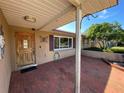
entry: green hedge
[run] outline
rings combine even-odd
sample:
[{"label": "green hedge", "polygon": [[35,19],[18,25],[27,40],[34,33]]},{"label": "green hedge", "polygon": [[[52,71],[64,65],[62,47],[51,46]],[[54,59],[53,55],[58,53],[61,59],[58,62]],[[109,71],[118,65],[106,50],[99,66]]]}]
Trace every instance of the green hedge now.
[{"label": "green hedge", "polygon": [[124,47],[114,47],[106,49],[106,50],[98,48],[99,47],[92,47],[88,48],[84,48],[83,50],[85,50],[98,51],[109,52],[120,53],[124,53]]},{"label": "green hedge", "polygon": [[89,48],[85,48],[82,50],[86,50],[97,51],[101,51],[103,50],[97,47],[91,47]]},{"label": "green hedge", "polygon": [[124,47],[111,47],[113,48],[109,49],[115,53],[124,53]]}]

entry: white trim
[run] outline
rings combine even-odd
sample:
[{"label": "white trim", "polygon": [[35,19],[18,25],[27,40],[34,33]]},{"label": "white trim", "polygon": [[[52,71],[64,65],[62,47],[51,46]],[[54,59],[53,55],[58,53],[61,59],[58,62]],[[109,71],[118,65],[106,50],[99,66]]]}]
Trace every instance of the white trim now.
[{"label": "white trim", "polygon": [[61,48],[59,49],[54,49],[54,51],[56,51],[67,50],[74,49],[72,48]]},{"label": "white trim", "polygon": [[80,89],[81,79],[80,81],[81,77],[81,32],[80,27],[81,25],[80,24],[82,16],[82,11],[80,7],[77,7],[76,10],[76,51],[75,55],[76,53],[75,60],[76,64],[75,65],[75,78],[76,76],[75,81],[75,93],[80,93]]},{"label": "white trim", "polygon": [[72,38],[74,37],[68,36],[64,36],[54,35],[54,37],[61,37],[68,38]]},{"label": "white trim", "polygon": [[[54,46],[54,50],[54,51],[63,50],[73,49],[73,41],[73,37],[65,36],[59,36],[55,35],[54,38],[56,37],[60,38],[59,39],[59,48],[56,48],[56,50]],[[68,48],[60,48],[61,44],[60,46],[60,39],[63,38],[68,38]],[[72,46],[70,48],[69,45],[69,39],[71,39],[72,41]],[[55,40],[56,39],[54,39],[54,40]]]}]

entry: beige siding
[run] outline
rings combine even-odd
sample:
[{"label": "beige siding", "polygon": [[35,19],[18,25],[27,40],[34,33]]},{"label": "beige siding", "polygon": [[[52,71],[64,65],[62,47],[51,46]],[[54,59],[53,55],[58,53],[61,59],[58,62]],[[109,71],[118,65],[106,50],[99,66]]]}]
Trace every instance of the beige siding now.
[{"label": "beige siding", "polygon": [[5,48],[4,59],[0,60],[0,93],[8,93],[9,84],[10,80],[11,72],[10,57],[10,43],[9,39],[10,41],[9,35],[9,31],[7,23],[5,19],[1,13],[0,16],[0,26],[2,23],[5,38]]}]

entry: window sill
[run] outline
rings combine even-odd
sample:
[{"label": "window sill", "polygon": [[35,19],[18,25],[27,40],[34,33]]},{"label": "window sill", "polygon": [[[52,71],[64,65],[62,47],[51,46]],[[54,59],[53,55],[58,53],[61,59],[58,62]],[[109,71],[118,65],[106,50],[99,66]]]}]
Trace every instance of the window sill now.
[{"label": "window sill", "polygon": [[60,49],[54,49],[54,51],[61,51],[74,49],[75,48],[64,48]]}]

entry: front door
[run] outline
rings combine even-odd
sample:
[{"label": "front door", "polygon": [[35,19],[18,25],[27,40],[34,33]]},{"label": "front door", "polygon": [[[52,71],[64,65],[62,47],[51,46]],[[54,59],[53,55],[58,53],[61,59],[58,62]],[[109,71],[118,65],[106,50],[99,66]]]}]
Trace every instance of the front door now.
[{"label": "front door", "polygon": [[35,63],[35,37],[34,33],[24,32],[17,32],[16,35],[16,60],[17,58],[16,62],[18,63],[16,63],[18,67],[22,67],[28,65],[30,65]]}]

